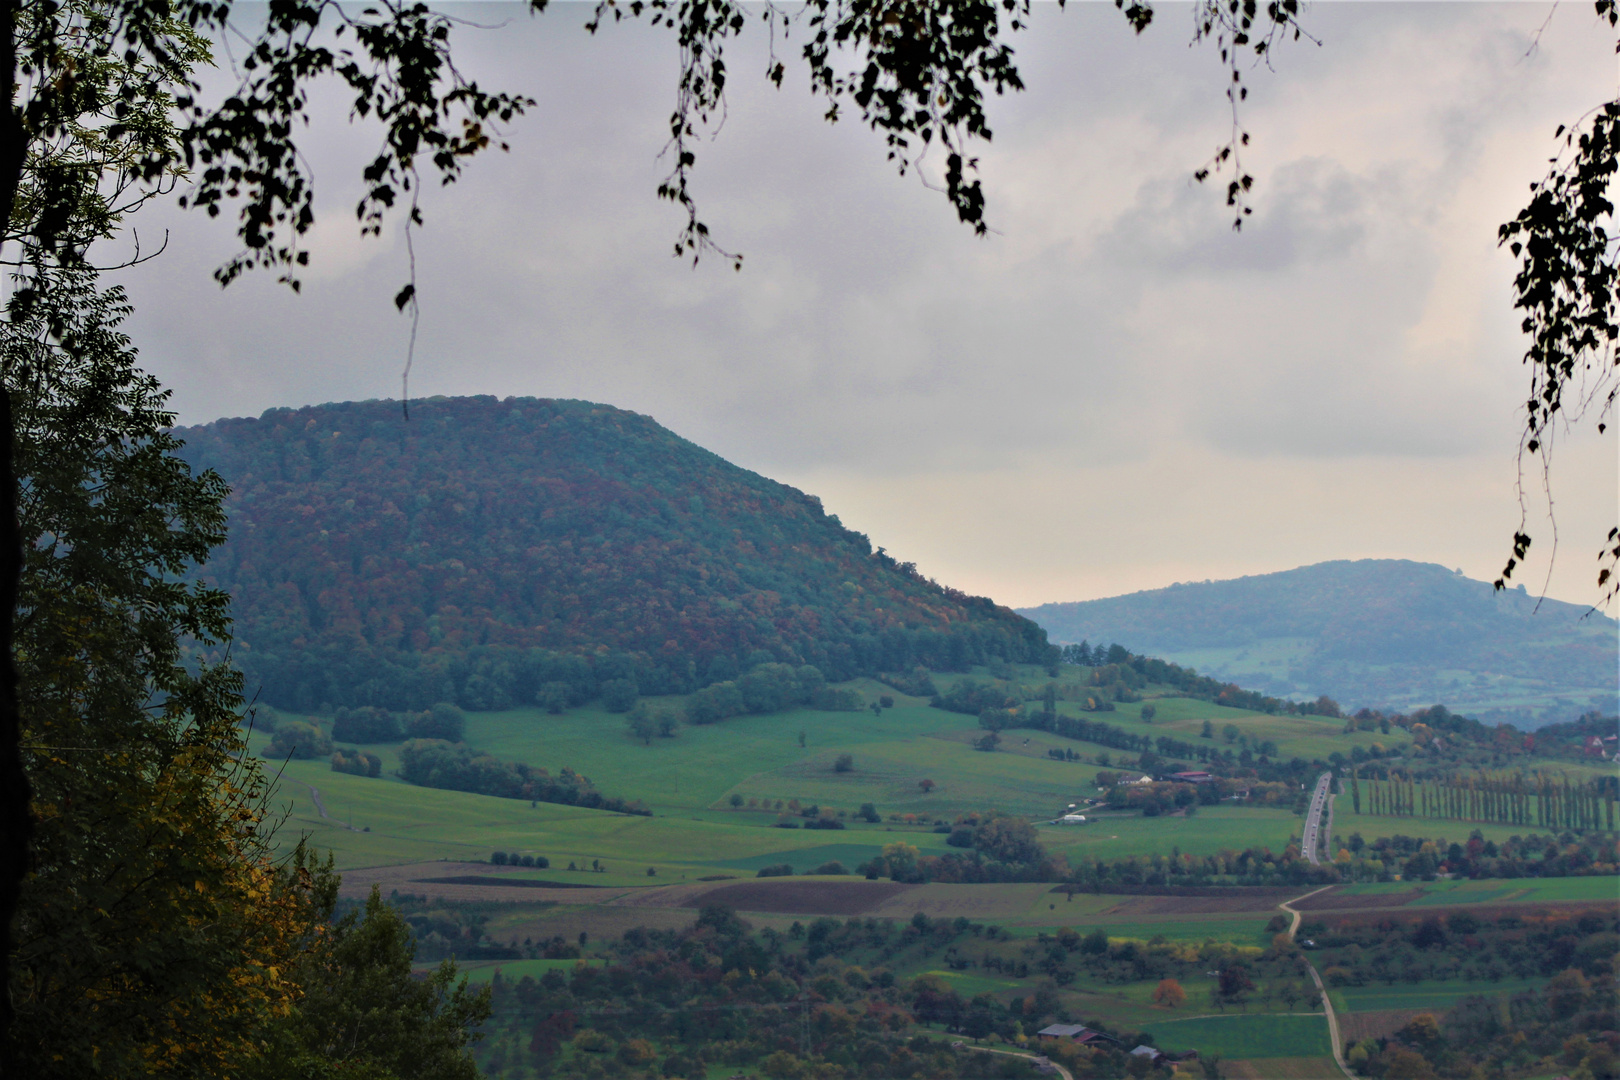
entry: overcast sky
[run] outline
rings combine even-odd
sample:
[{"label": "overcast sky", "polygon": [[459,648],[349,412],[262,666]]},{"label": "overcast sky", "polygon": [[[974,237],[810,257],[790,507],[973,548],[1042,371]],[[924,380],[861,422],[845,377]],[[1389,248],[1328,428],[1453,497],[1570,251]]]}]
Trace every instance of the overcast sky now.
[{"label": "overcast sky", "polygon": [[[1190,180],[1228,131],[1222,69],[1212,48],[1191,48],[1190,7],[1164,4],[1150,31],[1136,39],[1112,3],[1079,3],[1064,11],[1044,3],[1018,46],[1028,92],[995,103],[983,169],[993,235],[974,238],[937,194],[892,172],[879,139],[855,123],[824,124],[800,66],[778,92],[763,82],[766,39],[754,26],[731,56],[732,91],[725,129],[701,149],[695,193],[722,243],[747,255],[740,275],[716,258],[694,269],[668,255],[682,218],[654,195],[677,67],[669,34],[627,24],[587,37],[584,5],[563,4],[536,20],[510,5],[456,4],[458,14],[501,28],[460,33],[464,67],[484,84],[528,93],[540,106],[508,130],[512,152],[475,162],[463,183],[430,194],[415,246],[423,312],[411,393],[579,397],[639,411],[739,464],[820,495],[831,512],[940,581],[1014,605],[1080,599],[1344,558],[1411,557],[1494,578],[1516,524],[1515,453],[1526,373],[1508,289],[1515,264],[1494,242],[1551,154],[1553,130],[1618,92],[1614,37],[1585,5],[1496,4],[1318,3],[1303,20],[1322,45],[1289,43],[1249,78],[1255,217],[1235,236],[1219,190]],[[131,332],[186,423],[334,400],[398,396],[408,326],[388,301],[407,273],[402,236],[357,240],[352,211],[372,131],[349,129],[335,96],[309,136],[321,210],[305,292],[295,297],[264,275],[219,291],[209,272],[233,250],[226,226],[181,212],[145,211],[143,240],[168,227],[170,251],[125,279],[138,306]],[[1595,554],[1620,499],[1612,433],[1560,444],[1554,480],[1562,545],[1548,591],[1563,600],[1594,600]],[[1543,506],[1531,505],[1539,555],[1552,545]]]}]

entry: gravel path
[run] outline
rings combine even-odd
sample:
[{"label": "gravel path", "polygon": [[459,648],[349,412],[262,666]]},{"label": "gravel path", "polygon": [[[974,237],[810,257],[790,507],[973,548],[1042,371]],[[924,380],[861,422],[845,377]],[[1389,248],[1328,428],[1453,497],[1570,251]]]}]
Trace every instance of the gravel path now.
[{"label": "gravel path", "polygon": [[[1307,968],[1320,995],[1328,1025],[1331,1045],[1334,1061],[1348,1080],[1360,1080],[1349,1068],[1344,1058],[1341,1038],[1336,1015],[1329,996],[1317,971],[1307,958]],[[1279,908],[1291,914],[1293,919],[1288,932],[1291,941],[1295,937],[1302,920],[1302,914],[1292,906],[1334,886],[1325,886],[1279,905]]]}]

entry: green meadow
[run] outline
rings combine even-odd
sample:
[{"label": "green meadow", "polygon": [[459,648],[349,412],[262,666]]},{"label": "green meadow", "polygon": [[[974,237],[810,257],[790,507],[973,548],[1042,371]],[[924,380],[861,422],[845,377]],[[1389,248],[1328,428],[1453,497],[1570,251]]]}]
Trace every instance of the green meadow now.
[{"label": "green meadow", "polygon": [[1201,807],[1194,818],[1091,815],[1085,825],[1037,825],[1042,843],[1072,863],[1088,858],[1110,859],[1148,854],[1169,855],[1174,848],[1193,855],[1213,854],[1226,849],[1237,851],[1256,845],[1280,852],[1300,833],[1302,819],[1287,809],[1225,805]]},{"label": "green meadow", "polygon": [[1326,1023],[1321,1015],[1283,1015],[1233,1012],[1215,1016],[1202,1016],[1154,1021],[1152,1029],[1161,1047],[1168,1051],[1196,1049],[1205,1057],[1213,1055],[1237,1059],[1331,1057],[1332,1052]]},{"label": "green meadow", "polygon": [[[976,718],[934,709],[870,679],[849,683],[868,700],[891,695],[897,704],[879,713],[798,710],[767,716],[740,716],[641,743],[627,734],[624,718],[592,704],[555,716],[536,708],[469,714],[466,741],[501,758],[583,773],[606,795],[642,799],[655,813],[648,818],[414,787],[397,780],[398,745],[365,746],[383,759],[383,776],[369,779],[333,772],[324,760],[277,762],[281,777],[272,802],[285,816],[280,835],[285,844],[306,835],[315,847],[332,850],[341,869],[437,860],[486,860],[494,850],[546,856],[554,879],[570,864],[606,866],[586,879],[599,885],[650,885],[722,873],[745,875],[785,862],[799,874],[835,860],[851,870],[897,840],[934,854],[950,851],[933,826],[972,811],[998,810],[1034,819],[1047,849],[1071,862],[1265,847],[1279,852],[1297,837],[1302,821],[1291,809],[1218,805],[1186,818],[1088,812],[1085,826],[1043,824],[1097,793],[1096,772],[1133,763],[1134,755],[1038,731],[1007,730],[996,752],[980,752],[971,744],[982,736]],[[1143,721],[1141,702],[1090,717],[1132,733],[1197,741],[1207,720],[1221,746],[1228,723],[1254,742],[1274,740],[1283,756],[1319,757],[1399,737],[1366,732],[1345,736],[1340,721],[1252,713],[1184,698],[1155,698],[1156,717]],[[1334,833],[1374,838],[1399,833],[1465,839],[1473,824],[1352,814],[1347,797],[1338,799]],[[795,805],[829,808],[843,817],[844,831],[774,828]],[[1008,686],[1043,686],[1044,671],[1025,667]],[[1528,830],[1486,824],[1482,833],[1495,841]],[[861,804],[872,803],[882,819],[873,825],[854,818]],[[647,699],[650,709],[680,711],[681,699]],[[1078,754],[1079,761],[1055,760],[1052,749]],[[1078,716],[1075,702],[1059,701],[1060,712]],[[269,739],[256,733],[250,743],[261,752]],[[941,675],[942,688],[963,676]],[[852,767],[836,768],[846,754]]]},{"label": "green meadow", "polygon": [[1520,991],[1541,989],[1546,983],[1545,979],[1504,979],[1494,983],[1459,980],[1432,981],[1407,985],[1344,987],[1330,992],[1335,1008],[1348,1012],[1427,1009],[1444,1010],[1471,996],[1503,996]]},{"label": "green meadow", "polygon": [[1615,879],[1609,876],[1592,877],[1467,880],[1423,882],[1360,883],[1341,887],[1341,892],[1350,895],[1404,894],[1416,887],[1422,889],[1426,895],[1406,906],[1413,907],[1508,901],[1523,902],[1620,901]]}]

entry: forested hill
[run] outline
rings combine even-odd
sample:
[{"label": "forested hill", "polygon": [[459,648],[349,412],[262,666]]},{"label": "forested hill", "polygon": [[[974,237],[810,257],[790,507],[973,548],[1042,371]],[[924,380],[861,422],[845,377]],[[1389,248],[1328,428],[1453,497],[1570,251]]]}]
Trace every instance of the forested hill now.
[{"label": "forested hill", "polygon": [[831,680],[914,667],[955,668],[989,660],[1046,661],[1045,631],[1006,608],[934,584],[842,525],[812,496],[739,468],[638,414],[581,401],[472,397],[413,401],[408,423],[393,400],[330,404],[179,430],[193,466],[213,468],[230,483],[230,538],[204,572],[234,595],[238,660],[271,703],[304,710],[323,704],[421,708],[444,699],[477,709],[532,703],[542,686],[568,683],[571,697],[583,701],[606,679],[633,678],[642,693],[686,692],[765,659],[814,664]]},{"label": "forested hill", "polygon": [[1494,718],[1533,723],[1572,719],[1588,708],[1615,711],[1620,624],[1583,606],[1536,598],[1518,589],[1495,594],[1491,586],[1438,565],[1399,560],[1332,561],[1278,573],[1170,587],[1093,601],[1049,604],[1021,611],[1043,625],[1057,642],[1119,642],[1134,651],[1163,657],[1271,694],[1328,694],[1348,705],[1411,707],[1441,702]]}]

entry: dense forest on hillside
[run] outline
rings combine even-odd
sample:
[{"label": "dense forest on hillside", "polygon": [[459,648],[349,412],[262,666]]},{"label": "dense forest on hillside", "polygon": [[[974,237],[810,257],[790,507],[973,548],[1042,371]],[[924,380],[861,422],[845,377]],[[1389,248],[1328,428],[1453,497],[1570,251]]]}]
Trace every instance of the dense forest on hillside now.
[{"label": "dense forest on hillside", "polygon": [[685,692],[732,679],[763,661],[816,665],[830,681],[921,666],[950,671],[989,661],[1055,662],[1043,630],[1004,607],[935,584],[825,513],[817,498],[737,467],[635,413],[581,401],[479,397],[422,400],[404,421],[398,402],[378,401],[271,410],[258,419],[231,419],[178,431],[192,465],[217,471],[230,485],[230,540],[216,552],[203,575],[232,593],[238,661],[269,702],[304,711],[324,705],[422,709],[442,701],[485,710],[554,699],[587,700],[608,680],[631,680],[641,693]]},{"label": "dense forest on hillside", "polygon": [[1399,560],[1332,561],[1283,572],[1222,581],[1180,583],[1167,588],[1083,602],[1048,604],[1020,611],[1039,622],[1057,642],[1120,641],[1137,651],[1196,666],[1200,671],[1273,695],[1328,695],[1353,706],[1412,708],[1442,700],[1493,721],[1534,722],[1570,719],[1591,707],[1612,713],[1616,702],[1615,656],[1620,644],[1620,623],[1585,606],[1541,598],[1518,589],[1495,593],[1490,585],[1438,565]]}]

